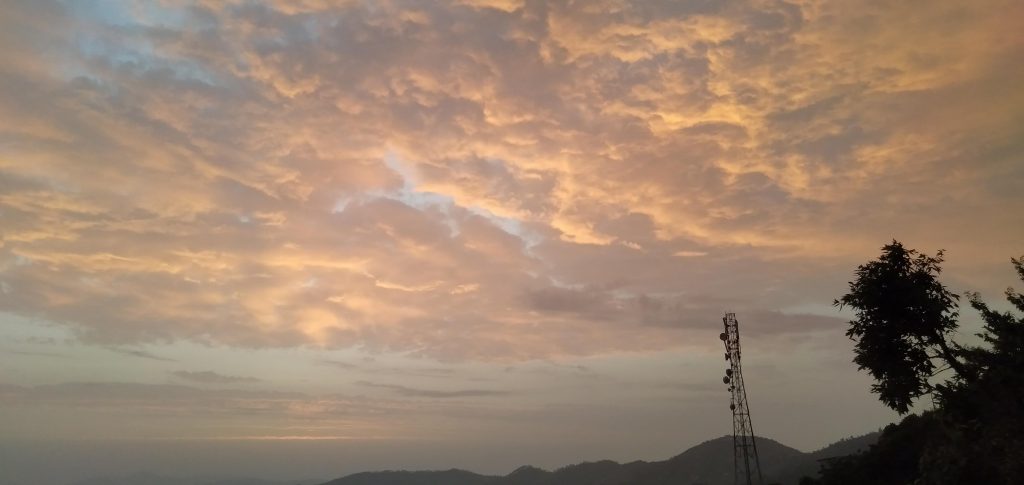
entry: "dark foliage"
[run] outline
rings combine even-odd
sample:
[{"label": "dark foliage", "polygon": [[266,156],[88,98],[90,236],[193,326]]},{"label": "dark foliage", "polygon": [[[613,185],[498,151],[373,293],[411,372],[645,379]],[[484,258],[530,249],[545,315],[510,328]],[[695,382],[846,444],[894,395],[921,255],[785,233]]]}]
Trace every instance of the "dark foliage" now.
[{"label": "dark foliage", "polygon": [[[969,380],[955,382],[938,388],[938,403],[942,412],[944,433],[941,445],[933,448],[922,465],[928,483],[1024,483],[1024,316],[1016,317],[1011,312],[995,312],[976,293],[969,294],[971,306],[979,312],[985,324],[980,336],[987,345],[968,349],[965,360],[975,377]],[[1024,315],[1024,296],[1010,288],[1005,292],[1008,302]],[[1011,260],[1020,278],[1024,283],[1024,258]]]},{"label": "dark foliage", "polygon": [[918,465],[929,442],[933,441],[938,433],[937,419],[934,413],[926,413],[920,416],[911,414],[898,424],[889,425],[883,431],[877,443],[863,453],[821,461],[821,479],[803,478],[800,485],[893,485],[914,483],[919,474]]},{"label": "dark foliage", "polygon": [[[934,277],[940,273],[941,253],[934,258],[908,251],[896,242],[883,248],[883,258],[858,268],[857,281],[851,283],[851,293],[835,303],[858,309],[858,320],[851,322],[850,336],[858,341],[858,364],[868,369],[880,384],[877,388],[884,403],[903,413],[914,398],[929,392],[934,397],[935,409],[919,416],[912,415],[885,430],[877,445],[863,453],[823,464],[821,479],[804,478],[801,485],[894,484],[950,485],[955,484],[1024,484],[1024,317],[992,310],[977,294],[969,294],[971,306],[979,312],[985,324],[981,335],[985,346],[963,348],[947,340],[949,333],[956,328],[955,300]],[[923,372],[931,369],[921,359],[942,359],[957,372],[950,380],[932,385]],[[1005,292],[1010,305],[1024,313],[1024,296],[1010,288]],[[1024,282],[1024,258],[1010,260]],[[900,358],[869,355],[885,351],[909,352]],[[884,338],[896,339],[894,345],[879,341]],[[895,369],[902,361],[909,369]],[[898,291],[909,292],[903,301]],[[901,300],[907,308],[899,310]]]},{"label": "dark foliage", "polygon": [[933,359],[939,359],[962,375],[965,371],[957,356],[959,349],[948,341],[948,335],[957,328],[957,296],[946,289],[936,278],[941,273],[942,250],[934,257],[904,248],[901,243],[895,241],[883,247],[881,258],[857,267],[855,280],[850,282],[850,292],[834,302],[836,306],[854,308],[857,317],[850,324],[847,335],[856,342],[854,362],[863,370],[867,369],[877,382],[871,387],[883,403],[902,414],[906,414],[915,399],[932,391],[929,380],[937,370]]}]

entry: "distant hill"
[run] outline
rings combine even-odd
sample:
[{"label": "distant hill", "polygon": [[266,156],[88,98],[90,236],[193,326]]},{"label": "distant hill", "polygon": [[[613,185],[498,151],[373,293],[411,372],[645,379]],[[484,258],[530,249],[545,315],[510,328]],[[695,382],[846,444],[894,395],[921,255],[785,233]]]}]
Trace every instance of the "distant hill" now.
[{"label": "distant hill", "polygon": [[274,481],[248,478],[177,477],[166,476],[149,473],[137,473],[128,475],[117,477],[94,478],[75,482],[71,485],[315,485],[322,482],[322,480],[302,480]]},{"label": "distant hill", "polygon": [[[668,460],[653,462],[637,461],[625,464],[609,461],[588,462],[567,466],[554,471],[548,471],[528,466],[521,467],[506,476],[488,476],[460,470],[407,472],[403,471],[364,472],[330,481],[322,485],[731,485],[733,481],[732,436],[725,436],[699,444]],[[757,437],[756,442],[765,482],[793,485],[804,475],[816,476],[821,459],[851,454],[866,448],[878,440],[878,432],[843,440],[811,453],[805,453],[766,438]]]},{"label": "distant hill", "polygon": [[[663,484],[684,485],[712,485],[733,483],[733,442],[731,436],[724,436],[695,446],[677,456],[666,461],[652,463],[647,471],[634,480],[620,483],[659,485]],[[773,440],[758,437],[756,443],[763,474],[767,480],[785,468],[802,460],[807,454],[779,443]]]},{"label": "distant hill", "polygon": [[861,436],[844,439],[811,453],[804,454],[803,458],[783,468],[773,475],[773,479],[784,484],[796,483],[801,476],[817,476],[821,460],[850,455],[866,449],[877,442],[881,432],[873,432]]},{"label": "distant hill", "polygon": [[[550,471],[530,466],[523,466],[504,476],[491,476],[455,469],[440,471],[385,471],[357,473],[323,483],[319,480],[272,481],[243,478],[181,478],[142,473],[120,477],[92,479],[76,482],[71,485],[314,485],[320,483],[324,485],[733,485],[732,436],[725,436],[701,443],[668,460],[651,462],[638,461],[622,464],[608,460],[575,464]],[[769,439],[759,437],[756,441],[765,482],[795,485],[803,475],[817,475],[819,460],[852,454],[877,442],[879,433],[875,432],[861,436],[842,440],[810,453],[805,453]]]},{"label": "distant hill", "polygon": [[486,476],[462,470],[453,469],[445,471],[388,471],[359,473],[330,481],[323,485],[456,485],[481,485],[494,483],[500,477]]}]

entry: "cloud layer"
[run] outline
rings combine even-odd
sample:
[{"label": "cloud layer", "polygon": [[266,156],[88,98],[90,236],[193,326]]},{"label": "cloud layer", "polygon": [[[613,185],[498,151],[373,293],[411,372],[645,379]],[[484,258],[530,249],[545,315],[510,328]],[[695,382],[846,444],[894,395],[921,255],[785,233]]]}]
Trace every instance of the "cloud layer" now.
[{"label": "cloud layer", "polygon": [[0,21],[0,310],[68,325],[83,339],[113,346],[185,340],[242,347],[358,347],[452,359],[511,360],[663,348],[687,342],[685,331],[710,332],[724,308],[746,311],[770,335],[833,327],[838,321],[799,309],[830,302],[853,266],[893,236],[960,254],[966,263],[987,267],[1019,252],[1024,98],[1020,2],[906,2],[869,8],[859,2],[368,2],[307,2],[124,3],[14,2]]}]

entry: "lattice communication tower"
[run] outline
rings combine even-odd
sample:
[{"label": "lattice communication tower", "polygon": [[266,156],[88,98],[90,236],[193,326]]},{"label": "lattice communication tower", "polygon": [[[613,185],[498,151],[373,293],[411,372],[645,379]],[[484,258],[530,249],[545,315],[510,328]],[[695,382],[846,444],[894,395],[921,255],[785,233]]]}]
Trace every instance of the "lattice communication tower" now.
[{"label": "lattice communication tower", "polygon": [[741,365],[741,352],[738,322],[734,313],[726,313],[723,319],[725,330],[720,336],[725,346],[725,358],[730,364],[722,381],[728,386],[731,394],[730,405],[733,421],[734,467],[734,485],[761,485],[763,481],[744,383]]}]

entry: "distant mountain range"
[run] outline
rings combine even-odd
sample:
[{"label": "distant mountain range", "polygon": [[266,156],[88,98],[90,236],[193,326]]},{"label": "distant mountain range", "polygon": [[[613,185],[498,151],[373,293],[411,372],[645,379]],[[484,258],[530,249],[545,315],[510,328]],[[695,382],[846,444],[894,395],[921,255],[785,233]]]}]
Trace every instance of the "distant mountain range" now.
[{"label": "distant mountain range", "polygon": [[322,480],[297,480],[277,481],[246,478],[221,478],[199,477],[176,477],[166,476],[149,473],[136,473],[119,477],[95,478],[76,482],[72,485],[316,485],[322,483]]},{"label": "distant mountain range", "polygon": [[[653,462],[638,461],[622,464],[611,461],[588,462],[564,467],[554,471],[548,471],[524,465],[506,476],[489,476],[456,469],[441,471],[387,471],[359,473],[330,481],[323,485],[731,485],[733,481],[732,436],[726,436],[704,442],[668,460]],[[816,476],[819,468],[819,460],[852,454],[877,442],[878,432],[840,441],[812,453],[805,453],[766,438],[757,438],[757,447],[766,484],[775,483],[795,485],[803,475]]]},{"label": "distant mountain range", "polygon": [[[441,471],[383,471],[358,473],[326,482],[321,485],[733,485],[732,436],[725,436],[699,444],[668,460],[651,462],[638,461],[622,464],[608,460],[576,464],[549,471],[530,466],[523,466],[504,476],[483,475],[456,469]],[[817,476],[819,460],[852,454],[878,441],[879,432],[839,441],[815,452],[805,453],[766,438],[757,438],[757,447],[766,484],[795,485],[803,475]],[[149,474],[136,474],[118,478],[93,479],[77,482],[72,485],[314,485],[322,481],[270,481],[255,479],[176,478]]]}]

